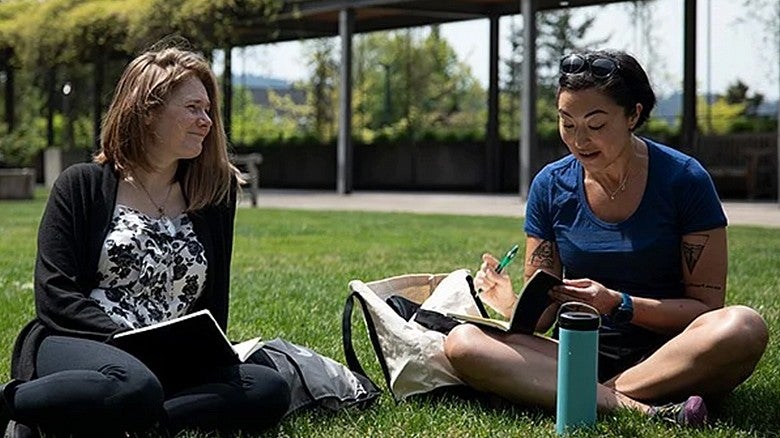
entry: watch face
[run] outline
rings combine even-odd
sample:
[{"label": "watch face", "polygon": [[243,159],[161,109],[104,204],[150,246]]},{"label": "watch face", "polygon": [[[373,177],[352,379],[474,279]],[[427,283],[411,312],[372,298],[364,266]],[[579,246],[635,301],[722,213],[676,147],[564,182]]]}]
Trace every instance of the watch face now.
[{"label": "watch face", "polygon": [[619,308],[610,316],[614,323],[619,324],[625,324],[631,321],[633,314],[631,310]]},{"label": "watch face", "polygon": [[620,304],[613,312],[610,316],[613,322],[620,325],[628,323],[633,319],[633,302],[631,296],[623,292],[622,297],[622,301]]}]

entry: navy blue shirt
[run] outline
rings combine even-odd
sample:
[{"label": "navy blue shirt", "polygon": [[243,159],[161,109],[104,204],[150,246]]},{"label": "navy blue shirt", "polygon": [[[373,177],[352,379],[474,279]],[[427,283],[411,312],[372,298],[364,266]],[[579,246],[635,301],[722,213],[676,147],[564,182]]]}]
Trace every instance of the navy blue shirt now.
[{"label": "navy blue shirt", "polygon": [[571,155],[547,165],[533,180],[526,209],[525,231],[528,235],[557,243],[565,278],[590,278],[614,290],[626,292],[633,296],[653,298],[674,298],[683,296],[681,252],[681,237],[686,234],[727,226],[727,220],[709,174],[695,159],[671,148],[643,138],[648,148],[648,176],[646,188],[637,210],[622,222],[612,223],[601,220],[593,213],[586,199],[582,165]]}]

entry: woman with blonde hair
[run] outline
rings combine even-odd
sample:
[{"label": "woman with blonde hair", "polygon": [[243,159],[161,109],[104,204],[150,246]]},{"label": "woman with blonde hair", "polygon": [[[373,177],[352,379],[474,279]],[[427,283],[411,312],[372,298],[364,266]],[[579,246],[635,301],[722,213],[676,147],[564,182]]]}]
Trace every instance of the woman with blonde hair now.
[{"label": "woman with blonde hair", "polygon": [[260,429],[276,424],[288,408],[290,395],[287,384],[275,369],[250,363],[209,369],[194,362],[164,375],[156,375],[140,360],[111,344],[114,334],[172,319],[207,308],[224,331],[227,327],[233,230],[239,174],[228,160],[226,140],[220,114],[218,85],[211,68],[201,55],[175,47],[145,52],[126,66],[103,124],[101,150],[92,163],[77,164],[64,171],[54,185],[39,228],[35,282],[36,318],[24,328],[15,345],[12,367],[13,380],[3,386],[0,401],[3,421],[13,420],[8,430],[39,428],[47,432],[101,436],[128,431],[139,431],[156,424],[165,429]]}]

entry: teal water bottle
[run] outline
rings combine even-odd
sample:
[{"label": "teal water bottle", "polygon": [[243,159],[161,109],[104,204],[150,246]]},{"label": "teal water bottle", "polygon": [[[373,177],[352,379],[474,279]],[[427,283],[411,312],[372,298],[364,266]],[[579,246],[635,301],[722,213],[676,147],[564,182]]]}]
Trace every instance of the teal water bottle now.
[{"label": "teal water bottle", "polygon": [[598,330],[600,325],[600,317],[596,309],[580,303],[565,303],[560,308],[558,318],[559,337],[558,354],[556,412],[556,432],[561,435],[572,429],[595,424],[597,407]]}]

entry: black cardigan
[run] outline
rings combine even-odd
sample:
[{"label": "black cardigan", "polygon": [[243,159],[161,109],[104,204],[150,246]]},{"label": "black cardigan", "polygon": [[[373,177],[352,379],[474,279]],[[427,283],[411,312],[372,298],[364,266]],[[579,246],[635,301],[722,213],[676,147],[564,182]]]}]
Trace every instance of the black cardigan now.
[{"label": "black cardigan", "polygon": [[[75,165],[65,170],[56,181],[52,190],[38,230],[38,249],[34,281],[36,318],[25,326],[16,341],[13,352],[11,373],[13,378],[29,379],[35,375],[34,363],[37,350],[44,337],[54,334],[86,338],[104,342],[110,341],[112,335],[127,328],[115,323],[95,301],[89,299],[90,292],[97,286],[96,275],[101,249],[108,232],[116,202],[118,178],[112,166],[84,163]],[[227,203],[208,207],[189,214],[195,232],[204,248],[207,261],[207,273],[204,291],[192,310],[209,309],[223,330],[227,328],[230,267],[236,202],[235,190],[231,190],[231,195]]]}]

